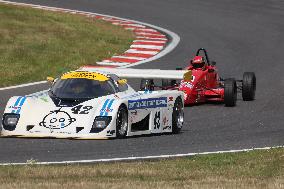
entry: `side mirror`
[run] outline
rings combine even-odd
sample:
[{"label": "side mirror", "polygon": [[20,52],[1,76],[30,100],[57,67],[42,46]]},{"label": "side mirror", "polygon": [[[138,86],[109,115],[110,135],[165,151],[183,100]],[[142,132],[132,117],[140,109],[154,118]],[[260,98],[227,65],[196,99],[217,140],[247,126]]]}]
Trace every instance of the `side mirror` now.
[{"label": "side mirror", "polygon": [[47,81],[52,84],[55,80],[53,77],[47,77]]},{"label": "side mirror", "polygon": [[127,84],[127,80],[125,79],[121,79],[116,82],[120,85],[123,85]]},{"label": "side mirror", "polygon": [[214,66],[216,65],[216,62],[215,61],[211,61],[211,63],[210,64]]}]

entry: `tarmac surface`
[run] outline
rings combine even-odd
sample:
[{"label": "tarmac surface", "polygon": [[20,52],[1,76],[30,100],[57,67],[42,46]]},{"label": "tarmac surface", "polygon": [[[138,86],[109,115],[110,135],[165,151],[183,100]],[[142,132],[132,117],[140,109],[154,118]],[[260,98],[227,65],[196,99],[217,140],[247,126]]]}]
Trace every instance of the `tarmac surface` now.
[{"label": "tarmac surface", "polygon": [[[120,158],[138,156],[151,156],[156,155],[204,152],[284,145],[284,76],[282,72],[284,68],[284,0],[213,0],[154,0],[95,0],[19,0],[16,2],[22,2],[73,9],[117,16],[144,22],[165,28],[178,34],[181,40],[175,50],[158,60],[140,65],[134,68],[148,68],[173,69],[186,66],[189,59],[193,57],[198,48],[203,47],[207,49],[211,60],[215,60],[221,76],[225,78],[230,77],[241,79],[244,71],[252,71],[256,72],[257,82],[256,100],[251,102],[243,102],[240,95],[236,107],[230,108],[220,104],[204,104],[185,108],[185,123],[182,133],[175,135],[153,135],[111,140],[78,140],[56,139],[34,139],[0,138],[0,163],[8,163],[25,162],[31,159],[48,162],[59,161],[90,160],[110,158]],[[12,96],[29,94],[47,88],[47,85],[43,84],[22,88],[0,91],[0,112],[2,116],[7,99]],[[134,87],[138,84],[133,82]]]}]

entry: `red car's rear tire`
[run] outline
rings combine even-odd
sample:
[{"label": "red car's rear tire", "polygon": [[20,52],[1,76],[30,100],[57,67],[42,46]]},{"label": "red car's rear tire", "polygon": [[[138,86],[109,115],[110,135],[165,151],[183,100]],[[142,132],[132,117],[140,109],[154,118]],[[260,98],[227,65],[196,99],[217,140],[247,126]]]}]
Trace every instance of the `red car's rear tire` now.
[{"label": "red car's rear tire", "polygon": [[237,97],[237,87],[235,79],[231,78],[224,80],[224,100],[225,106],[230,107],[232,107],[236,105]]}]

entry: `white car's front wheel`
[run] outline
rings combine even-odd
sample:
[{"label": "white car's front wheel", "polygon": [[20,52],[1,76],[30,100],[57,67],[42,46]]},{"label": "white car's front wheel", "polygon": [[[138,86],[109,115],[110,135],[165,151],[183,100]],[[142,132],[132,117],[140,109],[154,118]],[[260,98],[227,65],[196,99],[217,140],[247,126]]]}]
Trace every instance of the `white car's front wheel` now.
[{"label": "white car's front wheel", "polygon": [[126,136],[128,128],[128,114],[127,109],[124,105],[120,106],[117,113],[116,124],[116,134],[117,138],[124,138]]},{"label": "white car's front wheel", "polygon": [[183,103],[180,97],[178,97],[175,102],[173,109],[172,118],[172,133],[176,134],[180,132],[182,128],[184,120],[184,108]]}]

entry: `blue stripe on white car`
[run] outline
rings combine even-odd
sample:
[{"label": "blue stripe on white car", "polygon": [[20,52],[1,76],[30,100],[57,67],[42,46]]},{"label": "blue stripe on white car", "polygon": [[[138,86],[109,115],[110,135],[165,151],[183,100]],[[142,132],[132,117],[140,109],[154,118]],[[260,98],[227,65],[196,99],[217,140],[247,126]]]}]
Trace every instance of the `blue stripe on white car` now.
[{"label": "blue stripe on white car", "polygon": [[105,116],[108,116],[108,113],[111,112],[112,112],[112,111],[111,107],[114,101],[114,99],[112,99],[108,105],[107,109],[105,113]]},{"label": "blue stripe on white car", "polygon": [[[15,108],[16,108],[20,101],[22,97],[18,97],[18,98],[13,106],[14,109]],[[13,109],[12,112],[13,113],[17,112],[15,111],[17,110]]]},{"label": "blue stripe on white car", "polygon": [[111,107],[114,101],[114,99],[107,99],[104,103],[102,109],[100,111],[100,116],[108,116],[108,113],[113,111],[113,109],[111,109]]},{"label": "blue stripe on white car", "polygon": [[112,105],[114,101],[114,99],[107,99],[104,103],[102,109],[100,111],[100,116],[108,116],[108,114],[110,111],[111,113],[113,109],[111,109]]},{"label": "blue stripe on white car", "polygon": [[104,114],[104,110],[105,110],[107,106],[109,101],[111,100],[109,99],[107,99],[104,103],[102,109],[100,111],[100,116],[103,116]]},{"label": "blue stripe on white car", "polygon": [[15,103],[13,107],[12,113],[20,114],[21,109],[26,99],[26,97],[18,97],[18,98]]}]

